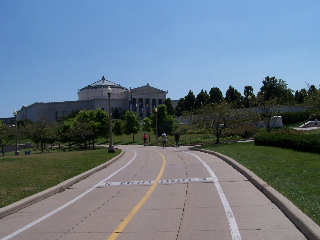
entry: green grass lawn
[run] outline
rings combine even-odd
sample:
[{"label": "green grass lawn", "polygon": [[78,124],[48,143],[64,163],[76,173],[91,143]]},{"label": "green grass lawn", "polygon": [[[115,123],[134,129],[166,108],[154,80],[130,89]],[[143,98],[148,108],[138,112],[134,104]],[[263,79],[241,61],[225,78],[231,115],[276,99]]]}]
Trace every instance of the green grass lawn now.
[{"label": "green grass lawn", "polygon": [[[144,133],[151,137],[149,142],[149,138],[147,142],[149,146],[150,145],[157,145],[156,141],[156,137],[155,134],[147,132],[141,131],[138,132],[138,133],[134,135],[134,143],[133,140],[133,135],[131,135],[113,136],[113,141],[114,145],[131,145],[129,144],[143,145],[143,140],[142,138]],[[193,134],[183,134],[180,136],[180,140],[181,144],[185,145],[202,143],[207,142],[215,142],[215,137],[209,134],[195,133],[191,133]],[[175,146],[175,143],[174,136],[168,136],[168,141],[167,145],[170,146]],[[97,144],[109,144],[109,142],[104,139],[99,139]],[[158,144],[160,147],[161,143],[161,136],[159,136],[158,139]]]},{"label": "green grass lawn", "polygon": [[0,207],[3,207],[17,201],[46,189],[95,167],[109,160],[121,152],[117,149],[115,153],[109,153],[105,147],[101,149],[81,151],[72,151],[52,150],[41,153],[35,149],[33,149],[33,153],[30,155],[10,156],[0,157]]},{"label": "green grass lawn", "polygon": [[273,147],[261,146],[256,146],[252,143],[233,143],[217,145],[210,145],[204,146],[204,148],[221,153],[232,158],[252,171],[270,185],[272,186],[289,199],[320,226],[320,156],[319,154],[295,151],[293,150]]},{"label": "green grass lawn", "polygon": [[[256,146],[252,143],[230,143],[218,145],[214,144],[203,146],[204,148],[219,152],[234,159],[254,172],[261,178],[287,197],[318,224],[320,225],[320,155],[311,153],[294,151],[294,150],[262,146]],[[46,149],[46,153],[41,153],[36,149],[31,149],[32,155],[26,155],[14,156],[14,152],[6,153],[5,157],[0,157],[0,207],[2,207],[53,186],[61,182],[99,165],[107,161],[119,153],[119,150],[114,154],[107,153],[107,149],[101,149],[80,151],[65,149]],[[142,136],[144,132],[140,131],[135,137],[134,143],[132,135],[114,136],[114,145],[143,144]],[[186,134],[181,136],[181,144],[193,144],[201,142],[213,142],[216,140],[203,134]],[[156,145],[156,137],[151,133],[149,145]],[[174,137],[170,135],[168,139],[169,145],[174,145]],[[101,139],[98,143],[108,144],[105,139]],[[161,138],[158,138],[160,146]]]}]

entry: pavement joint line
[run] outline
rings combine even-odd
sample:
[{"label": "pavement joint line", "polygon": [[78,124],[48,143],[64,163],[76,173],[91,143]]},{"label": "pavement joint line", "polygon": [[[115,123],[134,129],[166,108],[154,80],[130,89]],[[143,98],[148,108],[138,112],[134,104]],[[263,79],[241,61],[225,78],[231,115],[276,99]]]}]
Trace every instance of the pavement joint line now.
[{"label": "pavement joint line", "polygon": [[62,191],[68,188],[76,183],[101,170],[107,167],[116,161],[121,157],[123,156],[124,152],[125,151],[121,151],[121,153],[116,156],[105,163],[102,164],[96,167],[76,176],[61,183],[38,193],[18,201],[11,204],[2,208],[0,208],[0,219],[15,212],[19,211],[19,210],[31,205],[42,200],[46,198]]},{"label": "pavement joint line", "polygon": [[[109,179],[124,169],[129,165],[136,159],[137,153],[135,150],[130,150],[134,152],[134,155],[129,162],[128,162],[122,167],[117,170],[111,174],[103,180],[95,185],[91,187],[86,191],[74,198],[70,201],[50,212],[30,223],[10,234],[0,239],[2,240],[6,240],[10,239],[32,227],[37,224],[56,213],[72,204],[93,190],[103,182]],[[85,178],[86,174],[88,176],[108,166],[115,161],[120,158],[120,156],[124,153],[120,153],[119,155],[110,160],[106,163],[86,172],[86,173],[79,175],[75,177],[70,180],[66,181],[66,183],[61,183],[66,186],[63,189]],[[10,208],[4,212],[6,214],[11,211],[11,212],[16,211],[17,207],[13,207],[15,208]],[[49,193],[43,194],[42,199],[46,198],[45,197],[53,195],[50,191],[50,195]],[[36,202],[38,197],[34,198],[33,202]],[[20,208],[21,210],[21,206],[26,206],[27,203],[22,204],[24,205],[19,206]],[[62,189],[62,188],[61,184],[57,185]],[[33,200],[32,199],[32,195],[30,200],[28,202]],[[22,200],[18,202],[23,202],[23,200]],[[40,194],[43,192],[39,193]]]},{"label": "pavement joint line", "polygon": [[162,163],[160,171],[157,176],[154,182],[147,192],[135,206],[131,211],[121,222],[111,235],[109,236],[108,240],[114,240],[118,238],[118,237],[123,231],[126,227],[131,221],[137,213],[146,202],[152,194],[158,185],[158,183],[163,175],[164,171],[165,171],[166,163],[167,162],[166,158],[163,154],[156,150],[155,150],[162,158]]},{"label": "pavement joint line", "polygon": [[297,207],[288,199],[261,179],[255,174],[251,171],[233,159],[217,152],[209,150],[202,149],[191,147],[190,150],[198,151],[210,154],[215,156],[221,159],[233,167],[239,172],[243,175],[257,188],[271,201],[285,214],[288,218],[300,231],[303,234],[309,239],[316,240],[320,240],[320,226],[318,225],[310,218]]},{"label": "pavement joint line", "polygon": [[[206,178],[185,178],[183,179],[161,180],[157,183],[161,184],[165,184],[180,183],[199,182],[213,182],[213,178],[209,177],[204,177]],[[145,181],[137,181],[119,182],[106,182],[102,183],[97,187],[112,186],[119,186],[138,185],[150,185],[154,183],[154,181],[152,180],[147,180]]]}]

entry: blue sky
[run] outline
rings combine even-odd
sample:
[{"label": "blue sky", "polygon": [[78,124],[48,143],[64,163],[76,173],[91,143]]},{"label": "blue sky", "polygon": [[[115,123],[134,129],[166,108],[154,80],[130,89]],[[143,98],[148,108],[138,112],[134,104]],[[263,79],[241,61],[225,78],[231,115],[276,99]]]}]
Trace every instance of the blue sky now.
[{"label": "blue sky", "polygon": [[101,79],[103,75],[109,80],[128,88],[140,87],[148,83],[152,86],[169,92],[167,96],[173,100],[186,96],[191,89],[196,96],[202,89],[209,92],[212,87],[218,87],[224,94],[230,85],[242,93],[245,86],[252,86],[256,94],[262,85],[262,80],[267,76],[274,76],[287,82],[289,88],[296,91],[307,87],[305,82],[319,86],[320,26],[320,1],[316,0],[301,1],[293,0],[201,0],[195,1],[183,0],[56,0],[0,0],[0,117],[11,117],[13,111],[37,102],[73,101],[78,99],[77,90]]}]

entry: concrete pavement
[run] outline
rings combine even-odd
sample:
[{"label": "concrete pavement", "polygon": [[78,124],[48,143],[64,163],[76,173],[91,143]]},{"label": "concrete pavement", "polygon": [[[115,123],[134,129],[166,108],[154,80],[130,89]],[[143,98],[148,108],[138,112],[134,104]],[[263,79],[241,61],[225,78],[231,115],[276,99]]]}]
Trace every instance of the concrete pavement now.
[{"label": "concrete pavement", "polygon": [[256,187],[269,198],[272,202],[276,204],[277,206],[296,226],[308,239],[312,239],[319,240],[320,238],[320,226],[318,225],[298,208],[289,200],[261,179],[255,174],[251,171],[234,160],[222,154],[212,151],[194,148],[191,149],[204,152],[217,156],[229,164],[242,174]]},{"label": "concrete pavement", "polygon": [[[306,216],[289,201],[276,191],[256,176],[256,175],[233,160],[225,156],[212,152],[204,151],[207,153],[213,154],[217,156],[225,161],[236,169],[248,179],[273,202],[283,211],[286,215],[299,229],[307,238],[312,239],[320,239],[320,233],[319,226],[317,225],[311,220]],[[98,171],[107,166],[100,166],[99,169],[95,169],[77,177],[65,182],[54,188],[56,190],[48,190],[24,200],[18,202],[0,210],[0,216],[2,217],[11,213],[32,203],[62,190],[83,179],[87,177],[94,172]],[[113,160],[114,161],[120,157],[118,157]],[[201,199],[196,200],[200,201]]]}]

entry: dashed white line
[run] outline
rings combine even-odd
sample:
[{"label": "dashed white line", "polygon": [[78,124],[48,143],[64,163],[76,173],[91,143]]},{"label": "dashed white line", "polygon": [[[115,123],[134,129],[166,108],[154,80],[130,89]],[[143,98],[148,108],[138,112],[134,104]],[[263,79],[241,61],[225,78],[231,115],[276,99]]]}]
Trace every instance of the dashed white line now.
[{"label": "dashed white line", "polygon": [[[180,183],[199,182],[213,182],[213,178],[188,178],[184,179],[180,179],[164,180],[160,180],[159,183],[160,184]],[[152,180],[148,180],[144,181],[138,181],[120,182],[105,182],[100,185],[102,186],[118,186],[137,185],[150,185],[154,183],[154,181]]]}]

